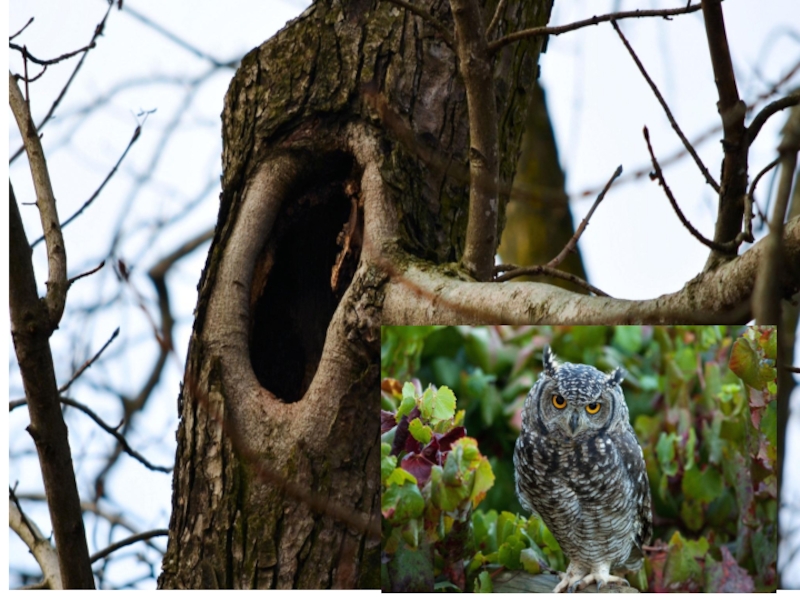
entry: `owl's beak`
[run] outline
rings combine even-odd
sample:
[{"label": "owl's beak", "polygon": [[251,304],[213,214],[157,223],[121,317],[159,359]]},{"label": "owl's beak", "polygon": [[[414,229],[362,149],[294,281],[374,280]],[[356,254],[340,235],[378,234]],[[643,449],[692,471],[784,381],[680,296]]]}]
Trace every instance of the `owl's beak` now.
[{"label": "owl's beak", "polygon": [[579,423],[579,415],[577,412],[573,412],[570,418],[570,428],[573,435],[574,435],[578,427]]}]

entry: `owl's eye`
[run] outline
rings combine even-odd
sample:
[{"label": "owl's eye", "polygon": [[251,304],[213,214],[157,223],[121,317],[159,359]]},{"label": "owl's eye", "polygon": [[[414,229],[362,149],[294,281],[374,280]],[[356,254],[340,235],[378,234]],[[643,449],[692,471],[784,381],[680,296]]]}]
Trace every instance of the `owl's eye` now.
[{"label": "owl's eye", "polygon": [[593,402],[593,403],[588,404],[586,407],[586,411],[590,414],[595,414],[599,411],[600,407],[600,403]]},{"label": "owl's eye", "polygon": [[564,409],[566,406],[566,401],[561,395],[555,394],[557,395],[553,395],[552,400],[553,405],[558,409]]}]

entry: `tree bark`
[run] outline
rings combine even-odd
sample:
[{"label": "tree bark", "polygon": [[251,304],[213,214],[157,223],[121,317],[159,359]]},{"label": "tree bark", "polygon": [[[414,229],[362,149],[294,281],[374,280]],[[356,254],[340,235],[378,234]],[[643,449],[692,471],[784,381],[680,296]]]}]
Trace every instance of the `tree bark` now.
[{"label": "tree bark", "polygon": [[[223,113],[223,189],[216,232],[203,273],[179,406],[180,417],[169,542],[159,588],[378,588],[380,576],[379,489],[379,332],[385,285],[409,257],[443,263],[460,261],[465,244],[469,193],[467,104],[454,50],[436,26],[386,0],[319,0],[278,34],[245,57],[229,88]],[[503,49],[493,60],[499,141],[500,183],[513,180],[541,40],[528,40]],[[549,0],[508,5],[498,28],[498,33],[547,23]],[[450,32],[454,24],[447,0],[433,0],[424,8]],[[499,210],[502,217],[510,186],[501,184]],[[490,19],[497,2],[489,0],[484,8]]]}]

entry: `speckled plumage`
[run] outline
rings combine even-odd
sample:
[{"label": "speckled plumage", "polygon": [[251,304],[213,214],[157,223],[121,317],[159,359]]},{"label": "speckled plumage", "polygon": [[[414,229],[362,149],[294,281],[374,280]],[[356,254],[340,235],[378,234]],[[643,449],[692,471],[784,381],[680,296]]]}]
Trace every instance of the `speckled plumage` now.
[{"label": "speckled plumage", "polygon": [[642,565],[641,545],[649,543],[652,532],[651,500],[647,475],[641,448],[630,424],[628,410],[620,385],[624,373],[618,368],[609,375],[584,364],[558,363],[549,348],[544,348],[544,370],[525,400],[522,418],[522,428],[514,453],[517,494],[523,507],[540,515],[570,560],[568,570],[554,591],[572,590],[596,581],[598,588],[610,582],[623,583],[624,579],[610,574],[639,570]]}]

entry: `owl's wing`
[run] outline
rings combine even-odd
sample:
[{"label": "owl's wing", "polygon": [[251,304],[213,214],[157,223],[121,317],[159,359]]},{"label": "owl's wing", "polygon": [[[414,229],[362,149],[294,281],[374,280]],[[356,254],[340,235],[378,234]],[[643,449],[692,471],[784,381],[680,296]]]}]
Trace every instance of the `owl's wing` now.
[{"label": "owl's wing", "polygon": [[642,545],[650,544],[652,534],[652,513],[650,488],[644,459],[641,447],[632,428],[628,426],[619,440],[618,448],[623,465],[623,469],[626,474],[632,491],[631,495],[638,510],[637,515],[637,527],[635,531],[635,545],[641,554]]}]

